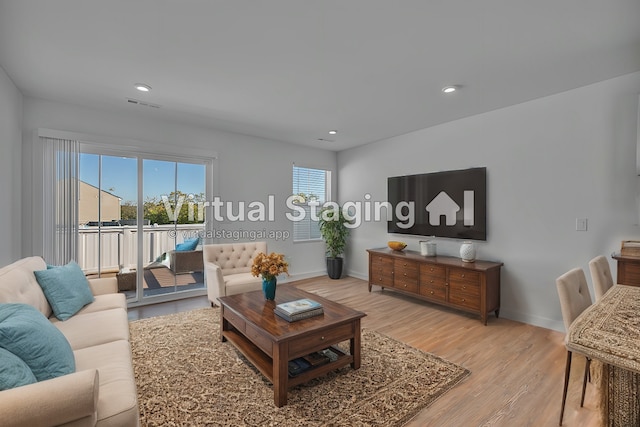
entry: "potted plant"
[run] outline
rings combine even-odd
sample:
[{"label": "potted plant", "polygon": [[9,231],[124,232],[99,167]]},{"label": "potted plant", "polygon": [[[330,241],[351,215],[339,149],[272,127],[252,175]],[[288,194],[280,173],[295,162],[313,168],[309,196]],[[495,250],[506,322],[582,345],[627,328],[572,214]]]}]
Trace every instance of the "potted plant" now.
[{"label": "potted plant", "polygon": [[346,225],[350,223],[344,216],[341,208],[327,207],[320,210],[318,224],[322,236],[326,244],[326,253],[327,273],[331,279],[338,279],[341,277],[343,268],[343,259],[341,256],[344,252],[349,231]]}]

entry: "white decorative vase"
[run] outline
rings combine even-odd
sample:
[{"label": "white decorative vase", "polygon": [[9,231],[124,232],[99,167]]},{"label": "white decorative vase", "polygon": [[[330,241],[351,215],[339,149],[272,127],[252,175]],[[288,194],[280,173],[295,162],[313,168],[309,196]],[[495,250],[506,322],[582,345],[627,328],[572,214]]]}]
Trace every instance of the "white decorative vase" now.
[{"label": "white decorative vase", "polygon": [[460,256],[463,262],[474,262],[476,255],[475,245],[470,241],[464,241],[460,248]]}]

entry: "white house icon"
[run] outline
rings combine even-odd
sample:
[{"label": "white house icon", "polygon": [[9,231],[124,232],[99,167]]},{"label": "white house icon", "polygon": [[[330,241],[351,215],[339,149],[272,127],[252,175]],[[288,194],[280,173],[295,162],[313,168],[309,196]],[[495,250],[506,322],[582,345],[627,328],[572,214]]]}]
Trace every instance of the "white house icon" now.
[{"label": "white house icon", "polygon": [[429,224],[432,226],[440,226],[440,219],[443,214],[445,217],[445,222],[447,226],[454,226],[456,223],[456,217],[457,213],[460,209],[460,207],[445,191],[441,191],[425,208],[429,215]]},{"label": "white house icon", "polygon": [[[429,224],[432,226],[440,226],[440,220],[441,216],[445,215],[445,226],[456,226],[457,218],[457,212],[460,211],[460,207],[445,191],[441,191],[425,208],[429,215]],[[463,222],[464,226],[473,226],[475,214],[474,205],[474,191],[470,190],[465,190],[463,194],[464,199]]]}]

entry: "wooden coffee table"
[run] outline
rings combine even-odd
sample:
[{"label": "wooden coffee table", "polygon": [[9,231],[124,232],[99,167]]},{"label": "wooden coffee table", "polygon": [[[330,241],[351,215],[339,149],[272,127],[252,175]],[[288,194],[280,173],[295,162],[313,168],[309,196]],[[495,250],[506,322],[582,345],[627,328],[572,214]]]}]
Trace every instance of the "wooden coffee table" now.
[{"label": "wooden coffee table", "polygon": [[[350,364],[353,369],[359,369],[361,361],[361,336],[360,319],[367,314],[288,285],[278,285],[276,292],[276,301],[266,301],[261,290],[218,298],[221,308],[221,327],[220,338],[222,342],[228,340],[267,378],[272,382],[274,390],[274,402],[277,407],[286,406],[288,389],[334,370]],[[350,340],[350,352],[346,353],[332,347],[332,351],[338,355],[337,360],[320,366],[314,367],[294,377],[288,375],[288,361],[331,347],[332,345],[346,340]],[[307,298],[323,304],[324,314],[295,322],[288,322],[275,314],[273,310],[276,304]]]}]

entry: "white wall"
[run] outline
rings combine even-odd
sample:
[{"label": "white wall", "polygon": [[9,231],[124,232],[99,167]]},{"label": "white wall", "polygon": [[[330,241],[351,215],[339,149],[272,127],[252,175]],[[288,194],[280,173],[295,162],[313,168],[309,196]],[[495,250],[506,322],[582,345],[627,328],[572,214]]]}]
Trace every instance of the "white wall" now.
[{"label": "white wall", "polygon": [[[556,277],[573,267],[583,267],[588,276],[588,260],[599,254],[609,255],[619,249],[621,239],[640,238],[636,197],[639,179],[636,175],[636,135],[640,73],[635,73],[567,92],[437,126],[339,153],[337,157],[340,202],[362,200],[367,192],[375,200],[386,200],[386,178],[390,176],[483,166],[487,167],[488,197],[488,241],[477,244],[479,258],[503,261],[501,316],[559,330],[563,329],[555,282]],[[219,194],[224,200],[254,200],[272,193],[283,203],[291,183],[291,163],[308,163],[336,169],[336,155],[331,152],[197,127],[30,98],[24,98],[23,141],[31,141],[35,129],[46,128],[140,141],[142,146],[152,149],[168,144],[207,150],[218,153]],[[0,195],[20,204],[19,149],[15,140],[20,138],[20,94],[4,75],[0,73],[0,120],[9,122],[0,126],[1,147],[13,153],[0,159]],[[387,235],[385,223],[367,223],[352,231],[346,256],[348,274],[358,277],[367,278],[367,248],[384,246],[390,238],[407,240],[410,249],[418,250],[418,237]],[[293,273],[300,276],[324,273],[324,244],[295,244],[290,241],[269,243],[270,249],[284,252],[290,257]],[[10,261],[18,257],[20,242],[31,242],[32,223],[27,215],[36,207],[26,196],[23,209],[23,236],[19,236],[20,210],[2,208],[0,225],[14,244],[0,247],[0,260]],[[461,242],[451,239],[438,239],[438,253],[456,255]],[[24,170],[22,190],[31,189],[29,153],[22,160]],[[276,223],[266,225],[268,229],[291,229],[279,205]],[[575,232],[575,220],[578,216],[588,218],[588,232]],[[28,243],[23,245],[22,256],[36,253]],[[615,262],[610,263],[615,276]]]},{"label": "white wall", "polygon": [[21,225],[21,142],[22,104],[23,100],[21,94],[2,68],[0,67],[0,184],[0,233],[2,244],[0,244],[0,267],[8,264],[20,258],[22,250],[22,243],[20,231]]},{"label": "white wall", "polygon": [[[600,253],[608,257],[615,277],[616,265],[608,256],[619,248],[622,239],[640,239],[639,217],[635,194],[640,180],[636,175],[636,129],[640,88],[640,72],[610,80],[510,107],[444,124],[341,152],[338,156],[340,202],[363,200],[366,193],[371,194],[373,200],[386,200],[386,177],[483,166],[487,167],[488,239],[477,244],[478,258],[504,262],[502,273],[501,316],[559,330],[564,329],[554,279],[574,267],[583,267],[591,284],[587,262]],[[418,238],[387,234],[385,222],[366,224],[352,231],[347,256],[347,270],[350,275],[366,278],[368,274],[367,248],[384,247],[389,239],[406,240],[410,249],[419,250]],[[437,239],[438,254],[457,256],[460,242],[452,239]],[[577,217],[588,218],[588,232],[574,231]],[[464,102],[465,93],[461,91],[458,102]]]},{"label": "white wall", "polygon": [[[146,151],[159,152],[201,153],[207,156],[217,155],[217,167],[213,177],[216,182],[217,193],[223,201],[261,201],[266,203],[270,194],[276,196],[275,222],[216,223],[216,228],[227,230],[265,230],[269,231],[292,230],[292,224],[285,218],[285,200],[292,192],[292,164],[312,164],[336,171],[336,154],[333,152],[220,131],[152,118],[147,115],[123,114],[27,97],[24,101],[24,136],[25,146],[29,146],[35,133],[40,128],[94,135],[102,140],[109,139],[115,144],[134,145]],[[295,278],[326,274],[323,242],[294,244],[290,238],[284,241],[268,240],[268,250],[285,253],[290,264],[290,271]],[[37,233],[38,225],[31,217],[24,224],[25,240],[32,242],[33,233]],[[28,152],[22,165],[26,170],[24,188],[28,191],[31,187],[31,156]],[[37,245],[30,245],[22,251],[27,255],[38,253]],[[37,202],[29,200],[23,210],[27,215]],[[238,211],[235,203],[234,212]]]}]

